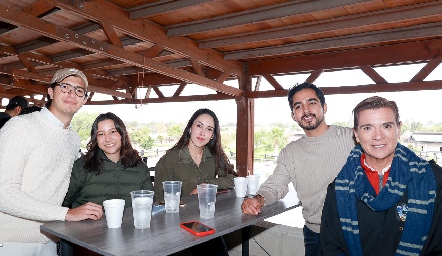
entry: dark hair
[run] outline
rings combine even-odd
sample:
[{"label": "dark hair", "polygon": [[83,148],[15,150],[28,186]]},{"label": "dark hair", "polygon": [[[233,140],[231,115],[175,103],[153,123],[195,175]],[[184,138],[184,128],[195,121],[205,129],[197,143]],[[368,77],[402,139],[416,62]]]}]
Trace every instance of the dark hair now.
[{"label": "dark hair", "polygon": [[179,141],[169,150],[181,149],[189,145],[190,137],[190,129],[196,119],[200,116],[204,114],[210,115],[213,119],[215,125],[213,133],[213,137],[206,145],[214,158],[216,163],[215,175],[218,175],[218,169],[223,169],[226,173],[234,174],[235,176],[239,176],[234,170],[234,166],[230,162],[227,156],[222,148],[221,141],[221,136],[220,132],[219,121],[217,117],[214,112],[207,108],[203,108],[196,111],[192,116],[188,122]]},{"label": "dark hair", "polygon": [[305,82],[301,84],[297,84],[290,88],[288,92],[288,99],[291,112],[293,112],[293,96],[298,92],[304,89],[309,88],[314,90],[317,97],[320,101],[322,107],[324,107],[325,101],[325,99],[323,91],[315,85],[310,83]]},{"label": "dark hair", "polygon": [[389,108],[394,112],[396,124],[399,124],[399,118],[400,120],[399,111],[397,105],[394,101],[390,101],[382,97],[376,96],[372,96],[362,101],[353,109],[354,121],[354,129],[358,129],[357,128],[359,124],[359,113],[364,110],[374,109]]},{"label": "dark hair", "polygon": [[[46,108],[49,109],[51,105],[52,101],[52,99],[50,97],[49,93],[47,93],[47,101],[45,105]],[[49,83],[48,88],[50,88],[54,89],[57,84],[57,82],[55,82],[50,84]]]},{"label": "dark hair", "polygon": [[133,149],[130,140],[126,127],[122,120],[117,116],[111,112],[107,112],[107,113],[99,115],[95,120],[92,126],[91,135],[90,141],[88,142],[87,147],[88,151],[85,156],[85,160],[84,167],[87,172],[92,172],[96,174],[96,175],[100,174],[103,169],[103,165],[102,160],[99,155],[99,151],[101,150],[98,145],[97,138],[98,123],[105,120],[112,120],[114,123],[116,129],[121,136],[121,143],[120,156],[121,162],[126,168],[131,167],[135,167],[141,160],[141,156],[139,155],[137,150]]},{"label": "dark hair", "polygon": [[19,115],[22,115],[31,113],[36,111],[40,111],[42,108],[36,105],[32,105],[34,106],[27,107],[22,109],[22,110]]}]

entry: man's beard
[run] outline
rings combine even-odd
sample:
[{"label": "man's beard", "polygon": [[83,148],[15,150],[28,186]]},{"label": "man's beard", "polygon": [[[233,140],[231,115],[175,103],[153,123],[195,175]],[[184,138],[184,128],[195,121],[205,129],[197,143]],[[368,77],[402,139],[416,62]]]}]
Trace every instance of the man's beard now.
[{"label": "man's beard", "polygon": [[307,125],[304,125],[302,121],[303,119],[302,117],[300,122],[298,124],[302,129],[307,130],[314,130],[318,127],[320,126],[320,125],[324,120],[323,116],[321,119],[317,119],[316,117],[317,116],[312,114],[313,117],[314,115],[314,120],[307,123]]}]

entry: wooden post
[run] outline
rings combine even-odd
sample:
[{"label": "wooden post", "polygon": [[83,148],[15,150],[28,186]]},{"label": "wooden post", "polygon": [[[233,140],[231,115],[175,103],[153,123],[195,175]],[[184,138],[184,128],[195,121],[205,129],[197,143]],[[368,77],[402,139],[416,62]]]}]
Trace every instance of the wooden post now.
[{"label": "wooden post", "polygon": [[[236,168],[238,173],[242,176],[246,176],[253,173],[253,162],[254,158],[253,154],[254,148],[254,99],[249,99],[243,96],[242,98],[236,100],[237,106],[237,120],[236,143]],[[251,82],[252,80],[250,76],[246,75],[239,78],[239,87],[246,92],[251,90]]]}]

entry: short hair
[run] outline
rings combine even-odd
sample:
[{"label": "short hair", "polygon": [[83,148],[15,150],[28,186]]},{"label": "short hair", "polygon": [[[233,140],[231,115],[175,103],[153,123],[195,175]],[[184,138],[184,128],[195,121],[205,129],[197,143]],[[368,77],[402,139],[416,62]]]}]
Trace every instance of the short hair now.
[{"label": "short hair", "polygon": [[293,96],[298,92],[304,89],[309,88],[314,90],[317,97],[320,101],[322,107],[324,107],[325,103],[325,97],[323,91],[315,85],[310,83],[305,82],[303,83],[294,85],[294,86],[290,88],[287,95],[288,95],[289,107],[290,105],[291,112],[293,112]]},{"label": "short hair", "polygon": [[395,101],[390,101],[382,97],[376,96],[372,96],[362,101],[353,109],[354,123],[354,129],[358,129],[357,128],[359,124],[359,113],[364,110],[387,108],[388,108],[392,110],[395,116],[395,120],[396,124],[398,124],[400,119],[399,112],[397,105]]}]

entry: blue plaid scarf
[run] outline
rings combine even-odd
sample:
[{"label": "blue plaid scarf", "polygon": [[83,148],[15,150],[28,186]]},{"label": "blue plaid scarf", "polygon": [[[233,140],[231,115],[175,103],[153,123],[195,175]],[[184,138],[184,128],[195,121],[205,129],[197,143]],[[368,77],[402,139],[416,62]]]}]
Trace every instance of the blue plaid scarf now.
[{"label": "blue plaid scarf", "polygon": [[394,206],[397,201],[401,198],[407,189],[408,195],[408,211],[406,217],[406,221],[399,245],[396,251],[396,255],[419,255],[430,229],[434,208],[436,183],[433,171],[427,161],[420,158],[409,149],[398,143],[395,152],[388,179],[386,185],[380,192],[378,196],[373,195],[374,191],[361,166],[360,161],[363,151],[360,145],[357,146],[351,151],[346,163],[336,179],[335,186],[336,197],[339,217],[346,242],[352,256],[362,255],[362,250],[359,233],[356,200],[356,198],[363,202],[374,211],[384,211]]}]

